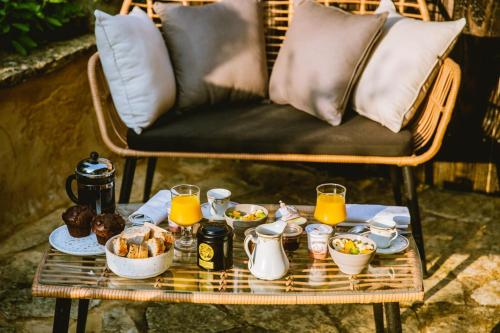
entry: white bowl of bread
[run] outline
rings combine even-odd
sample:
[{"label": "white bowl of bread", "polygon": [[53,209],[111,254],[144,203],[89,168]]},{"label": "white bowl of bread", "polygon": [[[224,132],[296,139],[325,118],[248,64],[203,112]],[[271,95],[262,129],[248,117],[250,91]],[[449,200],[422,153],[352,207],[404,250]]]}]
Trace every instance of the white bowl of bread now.
[{"label": "white bowl of bread", "polygon": [[105,246],[107,265],[112,272],[121,277],[133,279],[143,279],[157,276],[165,272],[172,264],[174,255],[173,246],[174,239],[171,233],[164,229],[149,223],[145,223],[144,226],[136,227],[131,227],[125,230],[120,234],[113,237],[108,240]]}]

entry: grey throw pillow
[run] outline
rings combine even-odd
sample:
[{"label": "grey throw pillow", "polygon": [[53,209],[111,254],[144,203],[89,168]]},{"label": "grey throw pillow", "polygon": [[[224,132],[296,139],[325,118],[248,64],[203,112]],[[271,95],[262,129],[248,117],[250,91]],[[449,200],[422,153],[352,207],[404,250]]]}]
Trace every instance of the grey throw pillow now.
[{"label": "grey throw pillow", "polygon": [[302,1],[296,6],[294,16],[287,32],[285,41],[279,52],[271,74],[269,94],[272,101],[279,104],[290,104],[296,108],[326,121],[332,125],[339,125],[349,99],[349,94],[359,75],[370,50],[376,41],[386,19],[387,14],[374,15],[354,15],[333,7],[328,7],[309,1]]},{"label": "grey throw pillow", "polygon": [[217,3],[200,6],[185,6],[155,2],[154,9],[161,18],[164,35],[171,54],[177,85],[177,106],[179,110],[194,108],[198,106],[228,102],[246,101],[265,97],[267,90],[267,75],[262,16],[259,2],[255,0],[224,0]]},{"label": "grey throw pillow", "polygon": [[95,27],[96,43],[105,76],[107,80],[116,109],[121,119],[127,126],[139,134],[159,117],[174,105],[176,92],[174,73],[166,46],[160,32],[147,14],[136,6],[129,15],[120,15],[112,16],[98,10],[95,11],[96,22]]}]

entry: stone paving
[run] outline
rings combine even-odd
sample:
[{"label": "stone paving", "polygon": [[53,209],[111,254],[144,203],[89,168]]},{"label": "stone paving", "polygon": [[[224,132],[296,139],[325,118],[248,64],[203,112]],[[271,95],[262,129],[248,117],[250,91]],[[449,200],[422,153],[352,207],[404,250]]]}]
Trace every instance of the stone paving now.
[{"label": "stone paving", "polygon": [[[403,332],[500,332],[500,255],[499,242],[500,198],[478,194],[447,191],[421,186],[419,191],[430,276],[425,282],[425,299],[423,303],[404,304],[402,310]],[[234,306],[116,302],[112,301],[92,301],[87,326],[89,332],[373,332],[372,310],[370,305],[302,306]],[[348,187],[348,202],[392,204],[391,188],[387,179],[377,174],[377,170],[369,168],[348,168],[332,165],[260,163],[238,161],[190,160],[171,159],[159,161],[154,183],[154,191],[178,183],[196,183],[204,190],[217,186],[231,189],[235,202],[273,203],[279,200],[297,204],[313,204],[315,199],[314,185],[327,181],[340,182]],[[48,246],[47,239],[51,231],[62,223],[60,216],[62,209],[58,209],[37,222],[17,231],[0,244],[0,332],[51,332],[54,299],[31,298],[30,289],[34,272],[43,252]],[[133,202],[140,202],[145,166],[140,161],[132,197]],[[72,307],[71,331],[75,330],[76,307]]]}]

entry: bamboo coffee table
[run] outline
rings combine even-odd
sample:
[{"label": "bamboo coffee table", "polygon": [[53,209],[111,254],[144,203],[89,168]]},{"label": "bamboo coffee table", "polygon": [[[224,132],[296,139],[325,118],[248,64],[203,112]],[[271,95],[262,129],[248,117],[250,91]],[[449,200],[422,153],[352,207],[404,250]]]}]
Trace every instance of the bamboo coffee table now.
[{"label": "bamboo coffee table", "polygon": [[[234,243],[234,266],[231,270],[220,272],[207,272],[198,268],[195,264],[183,264],[174,262],[173,266],[161,276],[143,280],[134,280],[118,277],[106,267],[105,255],[85,257],[67,255],[52,248],[46,252],[38,268],[33,282],[32,291],[33,296],[56,298],[53,331],[64,332],[68,330],[71,299],[79,299],[77,326],[77,332],[84,332],[86,323],[89,299],[136,301],[203,303],[214,304],[325,304],[366,303],[373,304],[376,332],[384,332],[384,312],[385,312],[387,331],[392,332],[401,332],[399,302],[422,301],[424,296],[421,263],[416,246],[411,234],[407,234],[411,245],[402,253],[391,255],[376,255],[370,265],[369,269],[358,275],[351,276],[341,273],[331,258],[324,260],[309,259],[307,249],[307,237],[303,235],[299,249],[290,255],[290,269],[288,275],[280,280],[266,281],[255,279],[247,269],[247,259],[240,240]],[[129,204],[119,206],[118,210],[122,215],[127,216],[136,209],[138,205]],[[297,206],[302,214],[312,222],[313,206]],[[271,220],[278,205],[267,205]]]}]

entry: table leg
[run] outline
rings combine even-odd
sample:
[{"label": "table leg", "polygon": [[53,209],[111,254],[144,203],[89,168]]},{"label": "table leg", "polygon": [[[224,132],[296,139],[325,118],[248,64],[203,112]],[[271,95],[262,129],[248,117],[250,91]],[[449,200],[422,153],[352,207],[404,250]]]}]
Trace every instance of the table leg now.
[{"label": "table leg", "polygon": [[77,327],[76,332],[79,333],[84,333],[85,331],[87,318],[89,303],[89,299],[80,299],[79,301],[78,308]]},{"label": "table leg", "polygon": [[375,324],[375,329],[376,333],[384,333],[384,327],[383,308],[383,304],[381,303],[374,303],[373,306],[373,313]]},{"label": "table leg", "polygon": [[402,328],[400,314],[400,310],[399,303],[397,302],[393,302],[391,303],[384,303],[385,313],[386,315],[387,329],[389,333],[400,333],[402,332]]},{"label": "table leg", "polygon": [[55,311],[54,315],[53,330],[54,333],[66,333],[68,330],[70,316],[71,304],[71,299],[67,298],[57,298],[56,301]]}]

